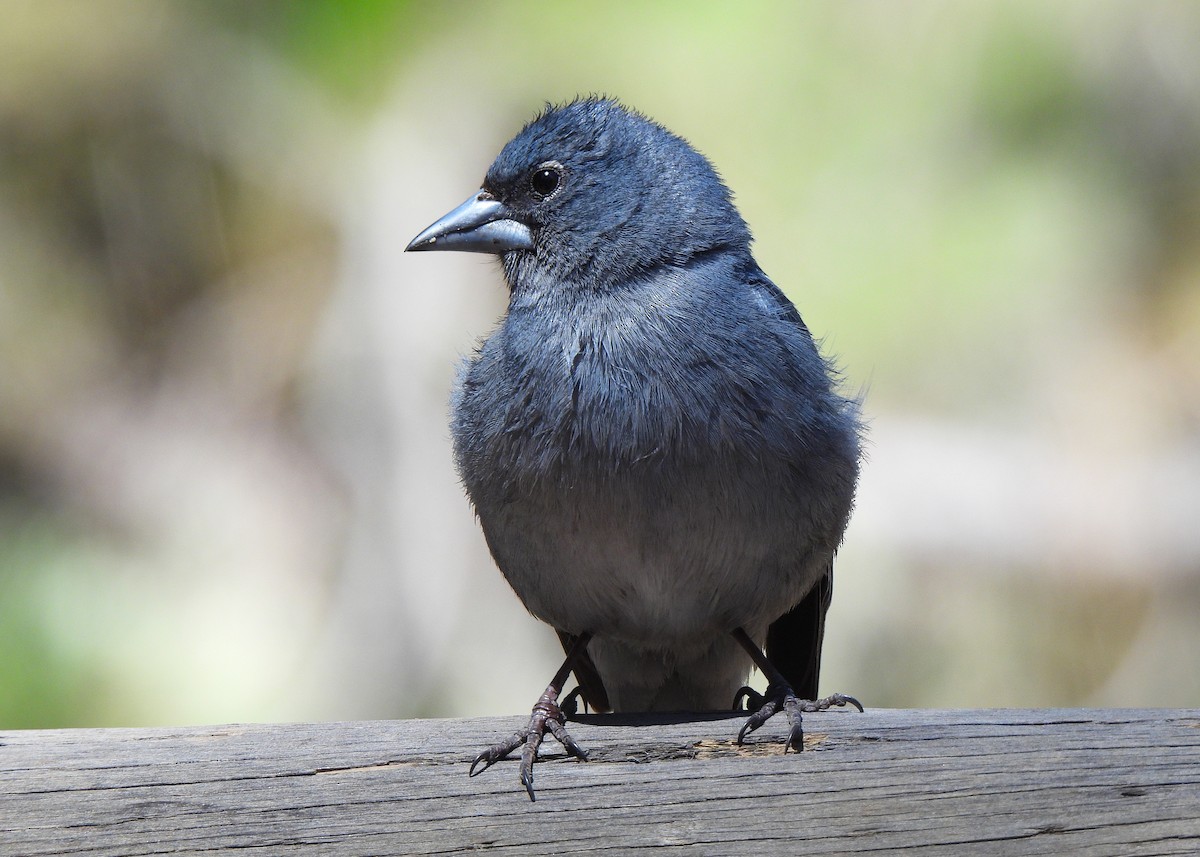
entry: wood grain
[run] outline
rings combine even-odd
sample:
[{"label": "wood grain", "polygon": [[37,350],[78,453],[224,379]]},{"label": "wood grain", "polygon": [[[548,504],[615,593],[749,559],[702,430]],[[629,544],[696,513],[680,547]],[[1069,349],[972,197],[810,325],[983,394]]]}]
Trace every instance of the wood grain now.
[{"label": "wood grain", "polygon": [[502,762],[473,780],[465,774],[476,751],[520,726],[522,718],[207,727],[0,732],[0,855],[111,855],[206,854],[233,850],[273,855],[546,854],[626,854],[653,848],[680,855],[768,853],[809,855],[908,851],[938,855],[1200,855],[1200,710],[871,710],[808,715],[804,754],[781,754],[782,723],[769,723],[741,749],[733,742],[740,721],[726,716],[579,718],[570,731],[592,754],[588,764],[566,759],[550,742],[535,770],[538,802],[531,804],[516,781],[516,762]]}]

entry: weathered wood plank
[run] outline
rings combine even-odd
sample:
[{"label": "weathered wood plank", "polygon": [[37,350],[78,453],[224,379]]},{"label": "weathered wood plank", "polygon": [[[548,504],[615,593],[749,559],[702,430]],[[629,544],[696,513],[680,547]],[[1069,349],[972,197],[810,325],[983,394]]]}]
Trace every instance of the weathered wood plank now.
[{"label": "weathered wood plank", "polygon": [[501,763],[473,780],[466,776],[467,763],[478,749],[517,728],[520,718],[151,729],[0,732],[0,855],[156,855],[254,849],[263,854],[375,855],[472,852],[618,854],[660,846],[685,855],[747,853],[751,847],[807,855],[912,849],[935,855],[1017,854],[1154,855],[1200,853],[1200,711],[1096,710],[880,711],[809,714],[805,754],[781,755],[781,724],[768,724],[746,748],[734,744],[738,721],[724,717],[624,722],[611,717],[584,717],[570,731],[592,754],[588,764],[567,760],[553,747],[536,769],[539,801],[531,805],[516,781],[516,763]]}]

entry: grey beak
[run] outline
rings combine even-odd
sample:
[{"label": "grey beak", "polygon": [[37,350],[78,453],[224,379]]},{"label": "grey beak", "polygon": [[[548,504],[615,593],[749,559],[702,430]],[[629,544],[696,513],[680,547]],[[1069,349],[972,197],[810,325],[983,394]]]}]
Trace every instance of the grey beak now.
[{"label": "grey beak", "polygon": [[423,231],[408,244],[405,251],[448,250],[488,253],[499,255],[512,250],[527,250],[533,248],[533,237],[529,226],[514,217],[508,208],[485,191],[480,190],[461,205],[442,217]]}]

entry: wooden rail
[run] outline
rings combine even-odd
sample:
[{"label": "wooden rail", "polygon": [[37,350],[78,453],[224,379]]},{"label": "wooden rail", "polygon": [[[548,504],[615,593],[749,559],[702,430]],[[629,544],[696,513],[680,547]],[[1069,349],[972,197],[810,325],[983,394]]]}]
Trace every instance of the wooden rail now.
[{"label": "wooden rail", "polygon": [[536,770],[538,801],[531,804],[517,781],[516,762],[502,762],[472,780],[466,776],[468,761],[481,747],[515,730],[523,718],[135,729],[0,731],[0,855],[78,854],[94,857],[234,852],[268,855],[398,855],[487,851],[500,854],[621,853],[812,855],[918,851],[926,855],[1200,855],[1200,710],[869,710],[864,714],[842,711],[807,715],[806,753],[781,754],[782,723],[771,722],[741,748],[733,741],[740,721],[725,715],[673,717],[580,717],[570,731],[592,753],[589,764],[566,759],[550,741]]}]

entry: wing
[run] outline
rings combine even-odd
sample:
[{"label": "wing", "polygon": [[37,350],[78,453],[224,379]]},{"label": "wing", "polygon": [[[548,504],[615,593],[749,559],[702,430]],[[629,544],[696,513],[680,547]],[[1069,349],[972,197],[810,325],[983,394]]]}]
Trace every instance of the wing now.
[{"label": "wing", "polygon": [[[820,665],[826,614],[832,598],[833,562],[832,557],[825,572],[812,589],[799,603],[769,626],[766,644],[766,656],[781,672],[801,699],[817,700]],[[793,304],[770,279],[763,275],[752,280],[751,287],[761,305],[777,317],[793,324],[811,341],[811,334]]]},{"label": "wing", "polygon": [[766,643],[766,656],[783,675],[799,698],[807,700],[818,699],[818,686],[825,617],[832,598],[833,564],[831,560],[824,574],[810,592],[794,607],[769,626]]}]

